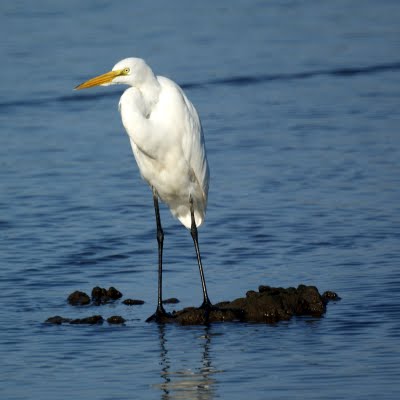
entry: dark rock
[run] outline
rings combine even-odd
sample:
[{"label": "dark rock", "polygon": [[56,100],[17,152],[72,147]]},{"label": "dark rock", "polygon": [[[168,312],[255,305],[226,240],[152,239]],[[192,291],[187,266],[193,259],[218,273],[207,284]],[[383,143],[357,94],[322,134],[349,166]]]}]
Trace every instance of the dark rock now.
[{"label": "dark rock", "polygon": [[145,303],[143,300],[131,299],[127,299],[123,301],[123,304],[131,306],[132,305],[141,305]]},{"label": "dark rock", "polygon": [[60,325],[63,323],[68,323],[72,320],[71,319],[60,317],[62,316],[53,316],[55,317],[51,317],[46,320],[45,323],[55,324]]},{"label": "dark rock", "polygon": [[323,293],[322,297],[326,302],[331,301],[337,301],[341,299],[335,292],[331,291],[327,291]]},{"label": "dark rock", "polygon": [[90,303],[90,298],[86,293],[79,291],[75,291],[68,296],[68,300],[69,304],[76,306],[81,305],[86,305]]},{"label": "dark rock", "polygon": [[102,316],[100,315],[95,315],[93,316],[80,319],[74,319],[70,321],[70,324],[102,324],[104,320]]},{"label": "dark rock", "polygon": [[269,286],[264,285],[260,285],[258,289],[260,293],[270,291],[271,289],[271,287]]},{"label": "dark rock", "polygon": [[97,305],[105,304],[111,301],[116,300],[122,297],[122,293],[113,287],[110,287],[108,290],[97,286],[92,289],[91,297],[94,304]]},{"label": "dark rock", "polygon": [[177,298],[168,298],[170,299],[166,299],[161,302],[164,304],[176,304],[180,302]]},{"label": "dark rock", "polygon": [[257,292],[253,291],[255,290],[249,290],[251,291],[247,291],[246,294],[246,298],[253,298],[257,296]]},{"label": "dark rock", "polygon": [[[161,323],[176,323],[184,325],[203,325],[215,322],[248,322],[273,323],[283,320],[288,320],[294,316],[302,316],[307,315],[321,317],[326,311],[326,306],[329,301],[341,300],[335,292],[327,291],[321,296],[318,290],[315,286],[300,285],[296,288],[292,287],[286,288],[259,285],[258,291],[249,290],[244,297],[238,298],[232,301],[224,301],[207,308],[188,307],[181,310],[155,316],[147,320]],[[122,294],[112,286],[108,289],[97,287],[92,289],[92,299],[94,304],[99,305],[121,298]],[[77,324],[101,324],[104,320],[99,314],[90,317],[79,319],[71,319],[55,316],[47,319],[46,323],[59,325],[64,323]],[[68,296],[69,303],[75,305],[89,304],[90,298],[85,293],[77,291]],[[126,320],[120,316],[112,316],[106,320],[111,324],[123,324]],[[123,303],[127,305],[140,305],[145,303],[141,300],[126,299]],[[171,298],[163,301],[164,304],[175,304],[180,302],[177,298]]]},{"label": "dark rock", "polygon": [[48,323],[60,325],[65,323],[76,324],[98,324],[103,323],[103,317],[99,315],[95,315],[90,317],[79,319],[75,319],[65,318],[60,316],[56,316],[48,318],[44,323]]},{"label": "dark rock", "polygon": [[243,317],[243,311],[238,309],[221,308],[220,309],[218,305],[210,310],[207,310],[200,308],[189,307],[179,311],[172,313],[172,317],[164,322],[174,322],[178,323],[182,325],[202,325],[214,322],[218,322],[241,321]]},{"label": "dark rock", "polygon": [[92,300],[95,305],[99,305],[104,304],[109,301],[109,298],[107,294],[107,290],[105,288],[101,288],[97,286],[93,288],[91,294]]},{"label": "dark rock", "polygon": [[119,316],[112,316],[106,319],[109,324],[122,324],[126,321],[123,317]]},{"label": "dark rock", "polygon": [[[217,304],[210,309],[197,308],[191,307],[163,316],[161,323],[178,323],[184,325],[201,325],[216,322],[238,321],[247,322],[253,322],[274,323],[283,320],[288,320],[293,316],[300,316],[307,315],[320,317],[326,312],[326,299],[320,295],[318,289],[313,286],[300,285],[296,288],[292,287],[286,288],[277,288],[261,285],[258,292],[251,290],[246,293],[246,297],[236,299],[232,301],[225,301]],[[333,295],[326,295],[327,299]]]},{"label": "dark rock", "polygon": [[110,299],[115,300],[116,300],[122,297],[122,293],[120,292],[116,289],[114,287],[110,287],[107,291],[107,294]]},{"label": "dark rock", "polygon": [[227,301],[223,301],[219,303],[218,302],[217,306],[222,307],[227,305],[231,302]]}]

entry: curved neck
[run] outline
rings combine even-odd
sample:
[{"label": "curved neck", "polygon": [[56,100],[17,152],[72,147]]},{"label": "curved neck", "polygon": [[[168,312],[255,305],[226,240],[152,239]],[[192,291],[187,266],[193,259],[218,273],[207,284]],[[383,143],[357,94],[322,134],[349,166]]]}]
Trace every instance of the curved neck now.
[{"label": "curved neck", "polygon": [[146,80],[147,81],[138,87],[138,88],[142,95],[144,103],[146,108],[147,114],[151,114],[152,110],[154,106],[158,102],[159,96],[161,89],[161,87],[156,77],[153,75],[152,77]]}]

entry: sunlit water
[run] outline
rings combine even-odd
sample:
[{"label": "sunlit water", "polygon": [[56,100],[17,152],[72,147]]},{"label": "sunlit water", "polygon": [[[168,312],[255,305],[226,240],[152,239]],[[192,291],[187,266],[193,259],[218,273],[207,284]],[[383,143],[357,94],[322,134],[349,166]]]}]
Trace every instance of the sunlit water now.
[{"label": "sunlit water", "polygon": [[[0,183],[0,292],[2,296],[0,342],[0,397],[4,399],[241,399],[292,398],[333,399],[398,398],[400,319],[400,195],[400,116],[400,4],[396,1],[348,1],[327,2],[295,1],[218,3],[150,2],[63,1],[1,2]],[[119,88],[101,88],[77,94],[72,87],[92,76],[109,70],[118,60],[128,56],[143,56],[158,74],[167,75],[182,85],[201,114],[212,175],[207,218],[199,232],[210,298],[215,302],[238,297],[261,284],[292,286],[303,283],[338,292],[343,301],[329,305],[325,318],[299,318],[275,325],[215,324],[209,327],[160,326],[143,322],[154,310],[156,299],[156,244],[151,192],[141,180],[117,111]],[[162,207],[162,217],[165,233],[165,297],[179,297],[179,307],[201,304],[200,281],[190,234]],[[101,307],[73,308],[66,303],[67,295],[77,289],[89,292],[94,285],[117,287],[127,297],[146,300],[143,306],[127,307],[119,302]],[[56,314],[68,317],[121,315],[128,320],[124,326],[48,326],[42,322]]]}]

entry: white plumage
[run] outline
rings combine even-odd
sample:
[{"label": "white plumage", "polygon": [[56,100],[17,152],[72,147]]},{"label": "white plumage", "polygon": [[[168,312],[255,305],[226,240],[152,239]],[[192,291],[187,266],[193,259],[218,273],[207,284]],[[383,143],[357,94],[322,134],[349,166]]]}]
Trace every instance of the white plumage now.
[{"label": "white plumage", "polygon": [[[150,69],[142,60],[131,58],[119,62],[112,70],[119,70],[128,66],[132,72],[148,69],[145,73],[146,79],[125,91],[120,100],[119,105],[123,124],[130,138],[133,152],[142,176],[150,186],[154,187],[162,201],[168,205],[173,215],[179,219],[187,228],[191,227],[189,196],[193,198],[196,225],[200,226],[204,220],[207,204],[209,181],[209,170],[206,155],[202,129],[199,117],[195,108],[185,95],[179,86],[169,79],[161,76],[155,76]],[[117,81],[117,83],[129,83],[129,76],[124,76],[126,82]]]},{"label": "white plumage", "polygon": [[203,306],[211,307],[206,290],[197,239],[197,227],[201,225],[205,217],[209,185],[209,171],[202,128],[197,111],[179,86],[170,79],[160,76],[155,76],[152,70],[141,58],[127,58],[117,63],[110,72],[91,79],[75,88],[81,89],[99,85],[106,86],[116,84],[124,84],[130,86],[120,98],[119,107],[123,124],[130,139],[131,146],[142,177],[152,187],[157,223],[157,236],[159,244],[159,291],[158,306],[155,316],[165,315],[161,302],[161,282],[163,234],[158,209],[158,197],[169,206],[172,213],[186,228],[190,229],[195,245],[202,283],[204,299]]}]

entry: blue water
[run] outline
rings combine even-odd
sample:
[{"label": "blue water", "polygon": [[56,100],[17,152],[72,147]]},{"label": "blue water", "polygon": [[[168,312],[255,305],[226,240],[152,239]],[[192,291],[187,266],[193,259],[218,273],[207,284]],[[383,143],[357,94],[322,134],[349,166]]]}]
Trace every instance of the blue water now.
[{"label": "blue water", "polygon": [[[400,3],[396,1],[271,1],[189,2],[27,1],[3,1],[0,6],[1,59],[0,126],[0,324],[0,399],[30,399],[282,399],[397,399],[400,395],[400,135]],[[146,59],[157,74],[168,76],[182,85],[202,117],[211,172],[208,214],[199,236],[209,293],[213,302],[236,298],[261,284],[276,286],[316,285],[321,291],[335,290],[343,299],[329,306],[324,318],[298,318],[274,325],[242,324],[215,324],[209,327],[160,326],[143,322],[154,311],[156,300],[157,262],[154,215],[150,191],[140,177],[117,111],[120,88],[100,88],[78,93],[71,89],[87,78],[108,71],[120,59],[135,55]],[[161,211],[165,234],[164,296],[180,298],[179,307],[201,304],[201,287],[191,237],[164,205]],[[76,289],[88,292],[95,286],[115,286],[127,297],[144,299],[145,305],[129,307],[119,302],[101,307],[73,308],[66,303],[67,296]],[[124,326],[49,326],[43,323],[49,316],[82,317],[92,315],[121,315],[128,320]]]}]

